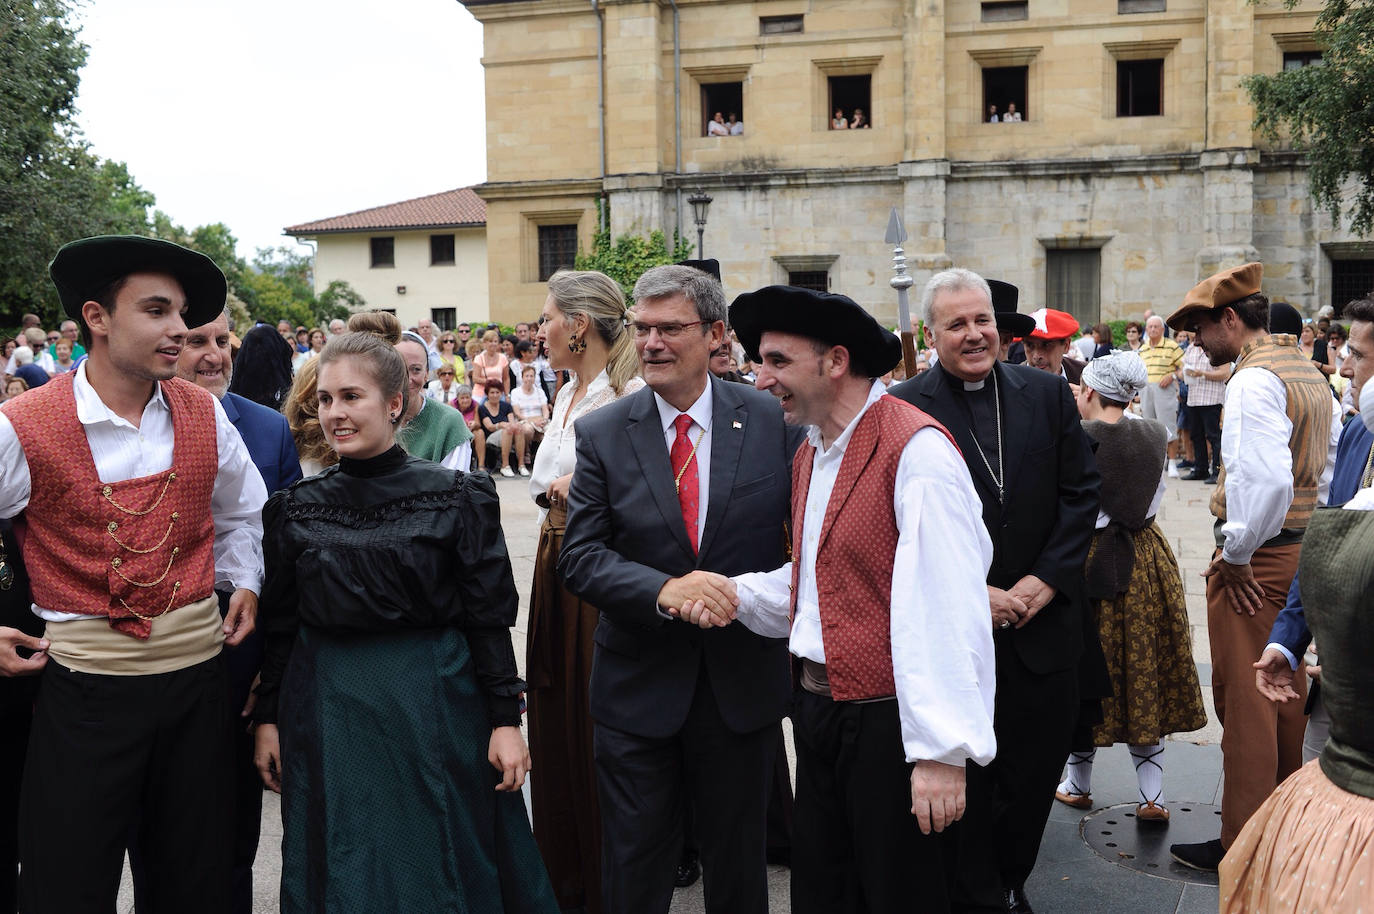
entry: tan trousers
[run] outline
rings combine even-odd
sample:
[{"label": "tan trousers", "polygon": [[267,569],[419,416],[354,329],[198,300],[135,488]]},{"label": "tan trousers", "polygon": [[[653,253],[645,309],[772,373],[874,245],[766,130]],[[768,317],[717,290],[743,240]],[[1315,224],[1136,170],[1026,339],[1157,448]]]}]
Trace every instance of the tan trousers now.
[{"label": "tan trousers", "polygon": [[1230,847],[1245,824],[1279,784],[1302,765],[1302,744],[1306,721],[1303,711],[1307,680],[1302,664],[1294,677],[1294,687],[1302,697],[1282,704],[1272,703],[1257,692],[1252,664],[1260,658],[1279,610],[1283,608],[1298,562],[1301,546],[1296,544],[1258,549],[1250,560],[1253,573],[1265,592],[1264,607],[1253,616],[1234,612],[1214,575],[1207,582],[1208,627],[1212,658],[1212,681],[1215,712],[1223,727],[1222,749],[1224,777],[1221,838],[1223,846]]}]

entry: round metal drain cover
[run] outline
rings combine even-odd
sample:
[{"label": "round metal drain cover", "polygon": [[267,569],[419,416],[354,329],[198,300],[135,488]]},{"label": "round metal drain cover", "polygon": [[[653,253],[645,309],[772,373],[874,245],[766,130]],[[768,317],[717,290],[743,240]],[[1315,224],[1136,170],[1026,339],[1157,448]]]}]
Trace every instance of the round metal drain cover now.
[{"label": "round metal drain cover", "polygon": [[1167,823],[1137,821],[1134,803],[1108,807],[1088,814],[1080,823],[1080,834],[1093,851],[1111,863],[1150,875],[1175,881],[1204,885],[1218,885],[1216,872],[1203,872],[1180,864],[1170,856],[1170,844],[1203,842],[1219,837],[1221,808],[1207,804],[1176,801],[1166,803],[1171,815]]}]

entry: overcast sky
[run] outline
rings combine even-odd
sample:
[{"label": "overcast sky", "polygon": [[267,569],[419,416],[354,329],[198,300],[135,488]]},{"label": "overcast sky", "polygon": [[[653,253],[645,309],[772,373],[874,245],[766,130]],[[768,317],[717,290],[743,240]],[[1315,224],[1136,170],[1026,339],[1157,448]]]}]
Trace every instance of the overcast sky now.
[{"label": "overcast sky", "polygon": [[281,235],[282,227],[480,182],[486,177],[481,27],[457,0],[111,0],[88,0],[76,13],[91,54],[81,76],[78,120],[97,155],[126,162],[138,183],[157,196],[157,206],[186,227],[224,221],[239,241],[239,254],[250,259],[256,248],[293,243]]}]

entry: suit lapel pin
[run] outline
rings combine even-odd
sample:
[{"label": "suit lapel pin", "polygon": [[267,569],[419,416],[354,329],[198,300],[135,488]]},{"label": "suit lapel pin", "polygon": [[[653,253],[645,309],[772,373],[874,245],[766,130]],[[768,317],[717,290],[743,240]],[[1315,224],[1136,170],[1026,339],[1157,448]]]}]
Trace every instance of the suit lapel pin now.
[{"label": "suit lapel pin", "polygon": [[732,421],[732,428],[737,430],[742,428],[742,423],[738,421]]}]

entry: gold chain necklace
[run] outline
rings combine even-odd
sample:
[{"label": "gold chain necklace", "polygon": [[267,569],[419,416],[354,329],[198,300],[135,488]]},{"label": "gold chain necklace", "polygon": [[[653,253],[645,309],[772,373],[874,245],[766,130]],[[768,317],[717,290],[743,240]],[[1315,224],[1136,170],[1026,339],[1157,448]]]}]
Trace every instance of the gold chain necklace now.
[{"label": "gold chain necklace", "polygon": [[976,436],[976,430],[971,429],[973,442],[989,474],[997,485],[999,496],[999,503],[1004,503],[1004,492],[1005,470],[1003,455],[1002,432],[1002,421],[1000,407],[1000,390],[995,369],[992,373],[995,403],[996,429],[998,465],[999,472],[994,472]]},{"label": "gold chain necklace", "polygon": [[680,495],[680,481],[685,472],[692,462],[706,430],[703,426],[698,434],[695,442],[687,459],[679,470],[674,480],[675,489]]},{"label": "gold chain necklace", "polygon": [[[1374,446],[1371,446],[1370,454],[1367,460],[1361,482],[1361,488],[1368,488],[1374,485]],[[1354,421],[1360,421],[1357,417]]]}]

